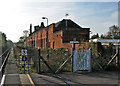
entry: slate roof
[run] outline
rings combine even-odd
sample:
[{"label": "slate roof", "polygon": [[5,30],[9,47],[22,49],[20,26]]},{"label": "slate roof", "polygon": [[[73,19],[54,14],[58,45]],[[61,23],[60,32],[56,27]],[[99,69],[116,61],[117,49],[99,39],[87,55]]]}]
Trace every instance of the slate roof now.
[{"label": "slate roof", "polygon": [[81,27],[77,24],[71,20],[69,19],[64,19],[63,20],[56,23],[55,24],[55,31],[58,31],[66,28],[66,20],[67,20],[67,27],[68,29],[73,28],[83,28]]},{"label": "slate roof", "polygon": [[[85,29],[83,28],[74,22],[70,19],[63,19],[64,20],[58,21],[60,22],[50,24],[49,26],[53,24],[54,24],[54,29],[53,30],[54,32],[66,29],[66,20],[67,20],[67,28],[68,30],[72,28],[77,29]],[[40,30],[40,29],[44,29],[45,25],[44,27],[44,23],[42,27],[38,25],[39,26],[34,26],[35,29],[32,34]],[[41,25],[43,23],[42,21]],[[88,29],[88,28],[87,27],[87,29]]]}]

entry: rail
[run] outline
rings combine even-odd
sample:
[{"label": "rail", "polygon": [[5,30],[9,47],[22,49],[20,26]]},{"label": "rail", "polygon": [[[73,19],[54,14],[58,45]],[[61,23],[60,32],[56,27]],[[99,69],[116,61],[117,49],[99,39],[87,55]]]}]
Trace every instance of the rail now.
[{"label": "rail", "polygon": [[5,66],[7,62],[7,60],[10,54],[11,48],[13,46],[10,47],[7,49],[5,51],[0,57],[2,59],[1,57],[5,54],[5,57],[3,61],[2,60],[2,65],[0,65],[0,86],[3,86],[5,78],[4,72]]},{"label": "rail", "polygon": [[2,64],[0,68],[0,73],[2,71],[8,58],[10,53],[10,50],[9,50]]},{"label": "rail", "polygon": [[[10,51],[13,45],[9,46],[9,48],[6,49],[2,54],[2,55],[0,55],[0,58],[2,58],[3,55],[6,54],[4,61],[2,62],[2,65],[0,65],[1,67],[0,67],[0,72],[2,72],[2,71],[5,65],[5,64],[6,63],[10,53]],[[7,54],[6,53],[7,53]]]},{"label": "rail", "polygon": [[[2,62],[2,64],[0,66],[0,86],[4,86],[2,85],[4,80],[3,80],[5,77],[5,75],[3,75],[4,73],[5,66],[8,58],[10,54],[10,51],[12,46],[11,46],[5,50],[2,54],[1,56],[0,54],[0,58]],[[3,61],[2,60],[2,56],[4,56],[5,54],[5,57]]]},{"label": "rail", "polygon": [[0,58],[9,50],[11,49],[9,48],[7,48],[2,54],[1,56],[0,54]]}]

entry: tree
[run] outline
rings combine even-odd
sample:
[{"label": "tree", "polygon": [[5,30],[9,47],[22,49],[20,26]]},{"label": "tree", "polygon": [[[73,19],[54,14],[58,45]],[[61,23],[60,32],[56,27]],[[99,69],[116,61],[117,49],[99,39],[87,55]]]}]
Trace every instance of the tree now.
[{"label": "tree", "polygon": [[20,42],[24,42],[24,41],[28,35],[28,31],[26,30],[23,31],[23,37],[22,35],[19,39]]},{"label": "tree", "polygon": [[99,38],[99,34],[97,32],[96,36],[95,34],[90,38],[93,39],[98,39]]},{"label": "tree", "polygon": [[104,35],[103,34],[99,37],[102,39],[104,39]]},{"label": "tree", "polygon": [[106,34],[105,38],[118,39],[120,39],[120,27],[114,25],[110,27],[108,33],[107,31],[107,36]]},{"label": "tree", "polygon": [[9,47],[14,44],[13,43],[11,40],[7,40],[7,47]]},{"label": "tree", "polygon": [[21,36],[19,39],[20,42],[23,42],[25,38],[23,37],[25,36]]},{"label": "tree", "polygon": [[5,33],[1,33],[2,39],[2,46],[5,47],[7,42],[7,38]]}]

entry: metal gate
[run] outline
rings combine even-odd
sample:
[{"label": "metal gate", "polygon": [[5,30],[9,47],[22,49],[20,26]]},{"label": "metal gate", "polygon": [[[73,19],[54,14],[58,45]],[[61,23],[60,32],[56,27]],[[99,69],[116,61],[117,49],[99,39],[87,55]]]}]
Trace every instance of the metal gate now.
[{"label": "metal gate", "polygon": [[86,70],[90,72],[91,70],[91,47],[89,50],[85,51],[75,51],[77,50],[74,51],[73,62],[73,72],[77,71],[78,70]]}]

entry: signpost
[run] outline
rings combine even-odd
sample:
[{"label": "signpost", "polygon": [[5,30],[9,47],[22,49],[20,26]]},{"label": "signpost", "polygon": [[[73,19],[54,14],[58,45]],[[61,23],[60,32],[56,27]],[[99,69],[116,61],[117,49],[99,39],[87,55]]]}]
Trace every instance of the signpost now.
[{"label": "signpost", "polygon": [[22,61],[24,61],[24,75],[25,73],[25,62],[27,59],[27,49],[22,49],[21,51]]}]

